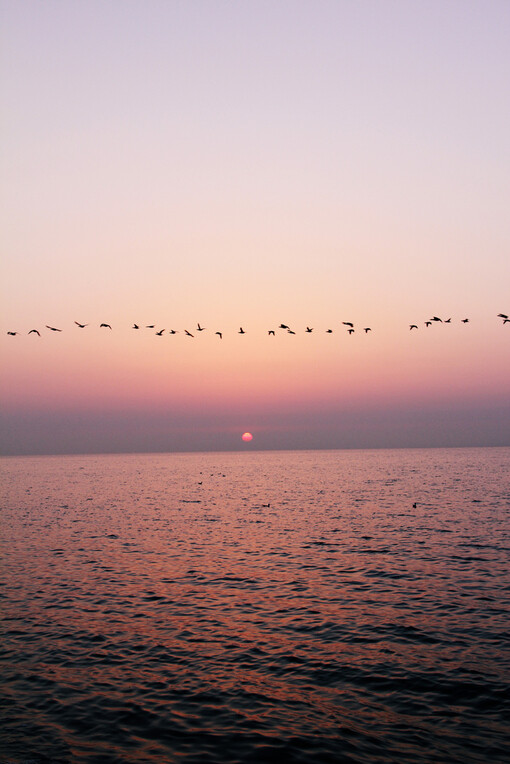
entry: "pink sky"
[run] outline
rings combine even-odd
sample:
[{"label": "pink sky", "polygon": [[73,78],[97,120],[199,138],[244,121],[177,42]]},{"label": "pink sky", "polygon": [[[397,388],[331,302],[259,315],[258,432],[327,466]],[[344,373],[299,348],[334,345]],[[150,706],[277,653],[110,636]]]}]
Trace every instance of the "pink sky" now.
[{"label": "pink sky", "polygon": [[[180,3],[176,2],[3,2],[1,53],[4,74],[1,183],[2,281],[0,406],[4,423],[0,453],[221,448],[365,447],[387,445],[509,445],[510,329],[496,315],[510,312],[510,161],[509,150],[510,9],[507,2],[317,2]],[[266,336],[281,322],[291,325],[297,335]],[[132,322],[167,330],[161,339],[148,330],[132,331]],[[452,317],[452,325],[423,326],[430,316]],[[182,335],[199,323],[208,328],[192,340]],[[342,321],[354,321],[357,333],[347,337]],[[240,443],[244,430],[255,432],[252,444]],[[46,324],[63,328],[59,334],[44,329]],[[80,331],[74,320],[91,324]],[[26,335],[36,327],[43,336]],[[98,329],[104,320],[113,330]]]}]

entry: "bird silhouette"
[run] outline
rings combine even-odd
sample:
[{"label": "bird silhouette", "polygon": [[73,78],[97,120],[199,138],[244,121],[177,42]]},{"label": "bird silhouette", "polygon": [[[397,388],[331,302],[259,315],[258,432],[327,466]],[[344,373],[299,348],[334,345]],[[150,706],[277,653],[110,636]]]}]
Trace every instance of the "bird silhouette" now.
[{"label": "bird silhouette", "polygon": [[313,330],[313,328],[309,328],[307,325],[306,329],[306,333],[311,333]]},{"label": "bird silhouette", "polygon": [[155,327],[155,325],[146,325],[146,328],[149,328],[154,329]]},{"label": "bird silhouette", "polygon": [[333,330],[332,329],[328,329],[327,328],[326,333],[331,333],[329,334],[333,333]]},{"label": "bird silhouette", "polygon": [[287,329],[287,333],[295,335],[295,331],[291,330],[292,329]]},{"label": "bird silhouette", "polygon": [[427,328],[430,326],[431,326],[432,322],[433,321],[425,321],[425,324]]},{"label": "bird silhouette", "polygon": [[87,324],[82,324],[76,321],[73,322],[80,328],[84,328],[89,325]]},{"label": "bird silhouette", "polygon": [[7,335],[14,336],[18,335],[19,333],[20,332],[7,331]]},{"label": "bird silhouette", "polygon": [[369,333],[367,332],[371,331],[371,328],[369,327],[365,327],[367,328],[364,328],[365,333]]},{"label": "bird silhouette", "polygon": [[188,330],[185,330],[185,334],[190,337],[194,337],[193,333],[192,335]]},{"label": "bird silhouette", "polygon": [[353,328],[349,328],[347,331],[350,336],[353,332],[354,333],[355,330]]},{"label": "bird silhouette", "polygon": [[38,335],[39,336],[40,336],[40,332],[36,329],[33,329],[29,331],[28,334],[30,334],[34,333]]},{"label": "bird silhouette", "polygon": [[503,320],[503,324],[510,323],[510,319],[508,318],[506,318]]},{"label": "bird silhouette", "polygon": [[508,319],[509,318],[508,315],[500,313],[499,315],[498,313],[498,317],[500,317],[504,319]]},{"label": "bird silhouette", "polygon": [[245,334],[245,332],[241,326],[238,333],[241,334]]},{"label": "bird silhouette", "polygon": [[445,320],[444,323],[451,323],[451,318],[449,318]]},{"label": "bird silhouette", "polygon": [[201,331],[200,332],[204,330],[205,328],[206,327],[201,327],[199,323],[197,323],[197,331]]},{"label": "bird silhouette", "polygon": [[219,336],[220,339],[222,339],[222,333],[218,331],[214,333]]},{"label": "bird silhouette", "polygon": [[46,325],[46,329],[47,328],[52,331],[56,332],[60,332],[62,331],[61,329]]},{"label": "bird silhouette", "polygon": [[275,336],[275,331],[273,330],[268,330],[268,336]]},{"label": "bird silhouette", "polygon": [[111,325],[110,325],[106,323],[101,323],[100,326],[100,328],[109,328],[110,330],[112,329]]},{"label": "bird silhouette", "polygon": [[410,326],[410,330],[414,329],[418,329],[418,326],[414,324],[413,324],[411,325]]},{"label": "bird silhouette", "polygon": [[281,323],[279,327],[277,328],[284,329],[288,329],[290,328],[286,325],[282,323]]},{"label": "bird silhouette", "polygon": [[171,329],[170,331],[169,329],[169,334],[175,335],[177,332],[178,334],[177,330],[175,330]]},{"label": "bird silhouette", "polygon": [[344,326],[345,325],[349,327],[352,328],[354,327],[353,323],[349,322],[344,322],[346,321],[342,322]]},{"label": "bird silhouette", "polygon": [[469,319],[467,318],[463,319],[460,321],[463,323],[468,323],[469,321]]},{"label": "bird silhouette", "polygon": [[160,330],[155,333],[157,337],[158,336],[162,336],[165,330],[163,329]]},{"label": "bird silhouette", "polygon": [[140,328],[139,325],[138,325],[135,323],[132,328],[134,329],[138,329]]},{"label": "bird silhouette", "polygon": [[437,322],[442,322],[442,319],[436,316],[435,316],[430,320]]}]

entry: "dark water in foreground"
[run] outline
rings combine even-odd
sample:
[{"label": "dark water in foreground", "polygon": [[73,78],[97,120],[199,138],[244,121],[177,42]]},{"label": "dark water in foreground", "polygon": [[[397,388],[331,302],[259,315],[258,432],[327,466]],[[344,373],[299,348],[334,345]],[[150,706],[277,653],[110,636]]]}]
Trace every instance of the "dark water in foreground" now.
[{"label": "dark water in foreground", "polygon": [[510,449],[462,449],[12,458],[2,459],[2,717],[0,747],[2,762],[286,762],[504,762],[510,757],[510,575]]}]

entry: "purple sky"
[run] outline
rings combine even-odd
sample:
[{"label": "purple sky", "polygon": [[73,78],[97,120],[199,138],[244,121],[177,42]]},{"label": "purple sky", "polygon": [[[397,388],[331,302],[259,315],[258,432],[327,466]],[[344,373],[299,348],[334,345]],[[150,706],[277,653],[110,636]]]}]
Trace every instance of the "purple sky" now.
[{"label": "purple sky", "polygon": [[[230,2],[1,0],[2,125],[0,224],[2,232],[0,454],[191,449],[480,445],[510,445],[510,328],[497,314],[510,314],[510,97],[510,3],[505,2],[434,1]],[[266,335],[282,321],[292,326],[297,335]],[[187,343],[183,333],[199,323],[208,329]],[[435,314],[453,322],[426,328],[424,322]],[[253,443],[243,445],[239,437],[246,429],[255,433]],[[349,338],[342,321],[353,321],[357,332]],[[160,339],[145,327],[150,323],[166,332]]]}]

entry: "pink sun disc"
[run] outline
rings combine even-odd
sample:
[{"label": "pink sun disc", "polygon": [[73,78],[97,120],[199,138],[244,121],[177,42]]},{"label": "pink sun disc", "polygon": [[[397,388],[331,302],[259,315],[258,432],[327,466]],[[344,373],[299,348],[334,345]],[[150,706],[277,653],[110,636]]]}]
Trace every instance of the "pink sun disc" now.
[{"label": "pink sun disc", "polygon": [[246,432],[241,436],[243,441],[248,442],[252,440],[253,439],[253,435],[249,432]]}]

